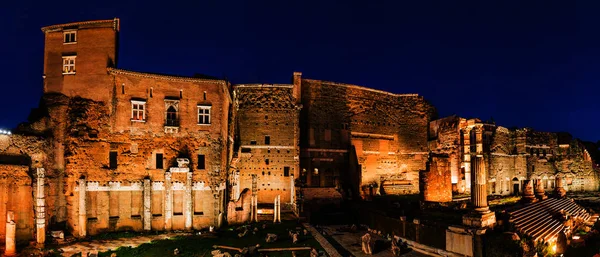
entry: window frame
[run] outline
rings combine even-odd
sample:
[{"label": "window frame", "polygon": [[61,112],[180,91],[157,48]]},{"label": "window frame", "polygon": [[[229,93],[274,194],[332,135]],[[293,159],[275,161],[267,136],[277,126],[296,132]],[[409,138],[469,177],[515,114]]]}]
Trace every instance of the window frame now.
[{"label": "window frame", "polygon": [[[155,153],[155,169],[164,169],[164,154],[162,153]],[[159,157],[160,155],[160,159]]]},{"label": "window frame", "polygon": [[[77,30],[64,30],[63,33],[63,44],[76,44],[77,42]],[[73,35],[72,36],[73,41],[67,41],[67,36]]]},{"label": "window frame", "polygon": [[[131,121],[136,122],[146,122],[146,117],[145,115],[146,111],[146,101],[138,100],[131,100]],[[139,114],[140,110],[142,112],[142,119],[138,119],[134,118],[134,113],[137,113],[139,118]],[[142,110],[138,107],[141,106],[143,106]],[[138,106],[137,110],[135,107],[135,106]]]},{"label": "window frame", "polygon": [[[118,151],[114,150],[110,150],[109,153],[109,169],[114,170],[116,170],[118,167]],[[114,161],[114,166],[113,163],[113,159]],[[114,154],[114,158],[113,156]]]},{"label": "window frame", "polygon": [[[197,163],[196,168],[199,170],[206,170],[206,155],[204,154],[197,154]],[[202,159],[202,162],[199,160]],[[202,158],[199,157],[203,156],[202,157]],[[202,166],[200,165],[201,163],[202,165]]]},{"label": "window frame", "polygon": [[[76,55],[65,55],[67,56],[62,56],[62,61],[63,59],[62,66],[62,74],[65,75],[71,75],[76,74]],[[66,63],[67,60],[71,60],[73,62],[71,63]],[[72,69],[70,69],[66,68],[68,67]]]},{"label": "window frame", "polygon": [[[211,125],[211,112],[212,106],[206,105],[197,105],[197,125],[202,125],[206,126]],[[201,118],[200,120],[201,115],[209,120],[204,120],[201,124]],[[208,113],[200,113],[201,109],[203,111],[208,111]]]}]

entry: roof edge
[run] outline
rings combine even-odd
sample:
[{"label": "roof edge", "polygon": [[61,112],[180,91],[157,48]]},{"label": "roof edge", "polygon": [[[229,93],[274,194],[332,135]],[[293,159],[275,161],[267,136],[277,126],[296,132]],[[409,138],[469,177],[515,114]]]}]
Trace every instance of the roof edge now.
[{"label": "roof edge", "polygon": [[170,81],[185,82],[205,82],[226,84],[226,80],[214,79],[216,80],[189,77],[170,75],[165,75],[150,73],[138,72],[108,67],[107,69],[108,73],[115,75],[128,75],[137,77],[148,78],[161,79]]},{"label": "roof edge", "polygon": [[85,21],[68,23],[52,25],[43,27],[41,29],[44,33],[56,31],[59,31],[65,27],[72,27],[76,26],[82,28],[86,28],[86,26],[91,25],[105,24],[109,26],[105,26],[107,27],[112,27],[117,33],[120,29],[120,19],[118,18],[112,18],[114,19],[106,20],[97,20]]},{"label": "roof edge", "polygon": [[366,87],[357,85],[342,83],[328,81],[312,79],[303,79],[305,78],[301,79],[304,81],[320,83],[336,86],[338,86],[357,89],[362,90],[369,91],[377,93],[384,94],[396,97],[422,97],[418,94],[414,93],[402,94],[398,94],[385,91]]}]

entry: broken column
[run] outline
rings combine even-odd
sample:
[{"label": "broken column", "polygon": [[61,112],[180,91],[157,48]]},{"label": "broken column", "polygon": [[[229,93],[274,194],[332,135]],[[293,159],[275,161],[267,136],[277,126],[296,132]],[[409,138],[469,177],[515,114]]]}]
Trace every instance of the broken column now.
[{"label": "broken column", "polygon": [[473,209],[470,213],[463,216],[463,224],[471,227],[482,228],[491,227],[496,223],[495,213],[489,210],[487,199],[487,173],[485,168],[483,155],[476,155],[471,161],[473,176],[471,188],[471,200],[473,205]]},{"label": "broken column", "polygon": [[560,198],[564,198],[566,194],[566,190],[564,189],[562,179],[561,177],[557,175],[555,178],[555,188],[554,193],[556,197]]},{"label": "broken column", "polygon": [[45,238],[46,234],[45,229],[46,225],[45,214],[45,193],[44,189],[45,185],[45,175],[44,168],[37,168],[36,172],[37,177],[36,188],[36,208],[35,206],[36,214],[36,237],[38,246],[43,246],[45,242]]},{"label": "broken column", "polygon": [[6,236],[5,234],[5,238],[6,240],[5,251],[5,256],[15,256],[16,254],[16,224],[14,220],[14,213],[11,211],[7,211]]},{"label": "broken column", "polygon": [[172,229],[173,203],[172,180],[172,176],[171,172],[167,171],[168,172],[165,172],[165,203],[165,229],[166,231],[170,231]]},{"label": "broken column", "polygon": [[193,174],[191,172],[187,172],[186,182],[185,189],[185,229],[189,231],[190,230],[192,230],[193,204],[192,195],[192,176]]},{"label": "broken column", "polygon": [[86,201],[86,188],[87,186],[85,177],[81,177],[79,180],[79,235],[81,238],[86,237],[87,233],[87,222]]},{"label": "broken column", "polygon": [[537,199],[542,200],[547,199],[547,197],[544,190],[544,186],[541,179],[537,179],[536,181],[535,179],[535,195]]},{"label": "broken column", "polygon": [[534,193],[533,181],[531,180],[524,180],[524,184],[523,195],[521,201],[525,203],[532,203],[537,201],[537,200]]},{"label": "broken column", "polygon": [[151,178],[146,177],[144,180],[143,185],[143,228],[146,232],[151,230],[151,221],[152,217],[151,210],[151,204],[152,194],[151,190],[152,186],[150,179]]}]

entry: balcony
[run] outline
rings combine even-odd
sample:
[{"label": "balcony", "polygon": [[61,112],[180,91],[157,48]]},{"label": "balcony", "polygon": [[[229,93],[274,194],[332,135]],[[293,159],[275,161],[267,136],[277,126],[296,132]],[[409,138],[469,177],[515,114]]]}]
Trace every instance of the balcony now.
[{"label": "balcony", "polygon": [[166,119],[164,125],[165,133],[178,133],[179,129],[179,119]]}]

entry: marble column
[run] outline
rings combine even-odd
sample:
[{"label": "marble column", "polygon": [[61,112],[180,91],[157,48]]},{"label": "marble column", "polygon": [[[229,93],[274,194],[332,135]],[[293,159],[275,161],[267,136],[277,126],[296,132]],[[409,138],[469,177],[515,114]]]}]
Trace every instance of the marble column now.
[{"label": "marble column", "polygon": [[290,204],[293,206],[295,206],[295,182],[294,177],[292,174],[290,177]]},{"label": "marble column", "polygon": [[240,196],[241,191],[240,190],[239,171],[234,171],[233,174],[233,184],[234,182],[233,189],[233,194],[232,198],[234,201],[238,201]]},{"label": "marble column", "polygon": [[465,193],[467,193],[471,192],[471,179],[472,175],[471,166],[472,157],[471,152],[470,131],[471,130],[463,130],[463,155],[465,181]]},{"label": "marble column", "polygon": [[172,228],[173,205],[172,179],[172,175],[171,172],[166,171],[168,172],[165,172],[165,180],[164,184],[165,190],[165,230],[169,232]]},{"label": "marble column", "polygon": [[36,172],[37,177],[36,186],[36,209],[35,207],[36,213],[36,236],[38,246],[43,246],[45,242],[46,234],[45,227],[46,229],[45,210],[45,172],[44,168],[37,168]]},{"label": "marble column", "polygon": [[484,212],[489,210],[487,199],[487,173],[485,168],[483,156],[478,155],[473,158],[471,163],[473,174],[472,178],[471,193],[471,199],[476,211]]},{"label": "marble column", "polygon": [[487,173],[484,164],[484,157],[481,155],[473,155],[471,163],[473,174],[471,196],[473,207],[473,211],[463,216],[463,224],[470,227],[479,228],[493,227],[496,222],[495,213],[489,210],[487,199]]},{"label": "marble column", "polygon": [[554,193],[556,197],[560,198],[564,198],[566,195],[566,191],[563,186],[563,182],[562,177],[561,177],[558,175],[556,175],[555,180],[555,186]]},{"label": "marble column", "polygon": [[537,179],[536,181],[535,179],[535,195],[537,199],[542,200],[547,199],[547,196],[545,195],[544,186],[541,179]]},{"label": "marble column", "polygon": [[16,224],[14,220],[14,213],[11,211],[7,211],[6,233],[5,238],[5,250],[4,255],[7,256],[15,256],[16,254]]},{"label": "marble column", "polygon": [[152,213],[151,213],[152,191],[151,192],[152,187],[152,183],[150,179],[151,178],[145,178],[143,184],[143,229],[146,231],[150,231],[151,229]]},{"label": "marble column", "polygon": [[87,222],[86,201],[86,190],[87,186],[86,179],[82,176],[79,180],[79,238],[83,238],[87,236]]},{"label": "marble column", "polygon": [[193,205],[192,192],[192,175],[194,175],[190,172],[187,172],[186,182],[185,189],[185,229],[189,231],[192,230]]}]

